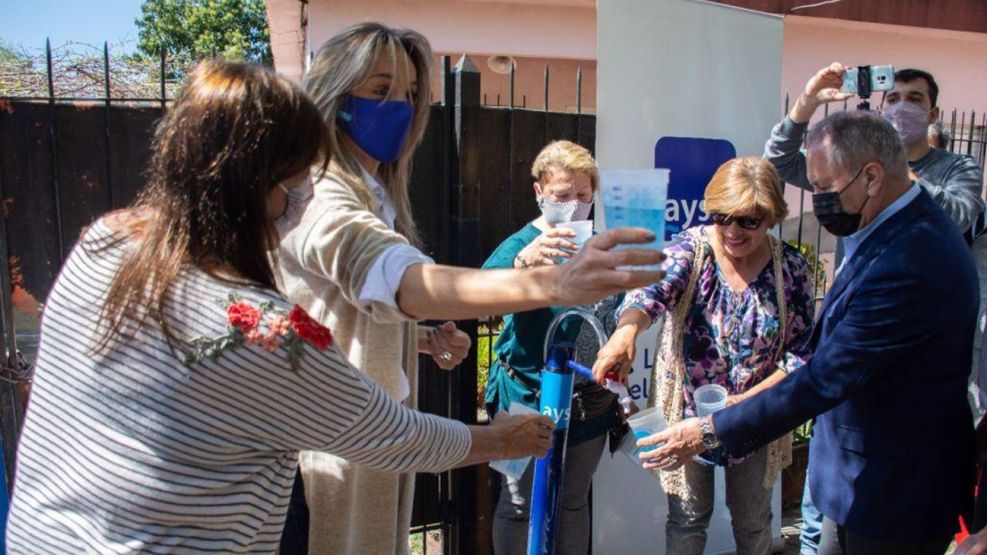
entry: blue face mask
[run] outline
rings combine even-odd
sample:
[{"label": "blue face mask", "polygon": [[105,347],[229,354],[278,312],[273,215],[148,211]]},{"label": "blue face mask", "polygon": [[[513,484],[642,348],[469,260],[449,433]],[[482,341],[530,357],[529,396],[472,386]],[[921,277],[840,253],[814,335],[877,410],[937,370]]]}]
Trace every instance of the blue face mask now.
[{"label": "blue face mask", "polygon": [[386,163],[394,162],[399,157],[401,150],[410,130],[414,114],[413,105],[406,101],[382,101],[349,96],[344,102],[338,116],[351,139],[363,150],[374,159]]}]

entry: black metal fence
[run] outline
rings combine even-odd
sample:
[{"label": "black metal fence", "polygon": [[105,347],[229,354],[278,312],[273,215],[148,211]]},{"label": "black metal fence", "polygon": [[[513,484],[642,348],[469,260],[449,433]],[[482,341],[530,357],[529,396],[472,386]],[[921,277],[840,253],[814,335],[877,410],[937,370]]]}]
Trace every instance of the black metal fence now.
[{"label": "black metal fence", "polygon": [[[29,386],[28,370],[37,347],[39,319],[46,295],[81,231],[104,212],[131,204],[142,187],[152,131],[174,93],[174,83],[166,83],[167,59],[160,58],[158,96],[117,96],[112,87],[108,49],[104,46],[102,96],[59,94],[58,74],[53,70],[50,47],[46,52],[46,96],[0,98],[0,196],[2,203],[0,242],[0,336],[4,364],[0,384],[0,418],[7,478],[12,478],[16,444]],[[442,60],[442,82],[423,143],[416,155],[411,187],[412,203],[427,252],[440,262],[477,267],[502,239],[536,215],[528,171],[536,153],[550,139],[565,138],[593,147],[596,119],[589,115],[554,113],[513,108],[513,98],[505,108],[482,107],[478,70],[466,57],[453,68],[447,58]],[[413,521],[421,536],[421,550],[439,542],[444,553],[489,553],[490,517],[496,480],[487,467],[475,467],[450,473],[418,476]],[[477,356],[473,356],[457,372],[443,372],[423,357],[419,390],[420,408],[469,423],[477,422]],[[476,341],[478,322],[458,322]]]}]

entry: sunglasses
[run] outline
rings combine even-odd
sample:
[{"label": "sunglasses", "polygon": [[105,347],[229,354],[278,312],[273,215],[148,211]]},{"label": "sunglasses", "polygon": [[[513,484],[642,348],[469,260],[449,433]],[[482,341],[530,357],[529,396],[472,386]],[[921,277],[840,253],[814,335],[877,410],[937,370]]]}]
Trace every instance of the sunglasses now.
[{"label": "sunglasses", "polygon": [[742,228],[748,230],[755,230],[759,228],[763,222],[763,218],[758,218],[750,216],[732,216],[716,212],[712,212],[709,216],[715,225],[722,226],[728,226],[735,222]]}]

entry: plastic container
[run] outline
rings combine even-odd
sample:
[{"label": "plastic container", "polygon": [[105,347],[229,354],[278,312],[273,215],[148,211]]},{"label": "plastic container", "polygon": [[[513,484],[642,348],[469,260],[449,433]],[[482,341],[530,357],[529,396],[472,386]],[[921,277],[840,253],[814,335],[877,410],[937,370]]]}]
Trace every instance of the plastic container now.
[{"label": "plastic container", "polygon": [[693,393],[693,398],[696,404],[698,417],[706,416],[714,413],[726,407],[728,392],[726,388],[720,385],[712,384],[706,384],[696,389]]},{"label": "plastic container", "polygon": [[576,233],[575,237],[568,238],[569,241],[577,245],[577,249],[581,249],[588,240],[592,237],[593,227],[593,222],[590,220],[580,220],[555,224],[556,228],[570,229]]},{"label": "plastic container", "polygon": [[[488,462],[490,467],[504,475],[514,479],[519,480],[527,468],[531,460],[531,456],[515,459],[497,460]],[[538,410],[532,408],[515,401],[511,403],[507,411],[509,415],[532,414],[540,414]]]},{"label": "plastic container", "polygon": [[[665,232],[665,210],[670,172],[666,169],[652,169],[648,170],[618,170],[601,172],[601,189],[604,207],[604,217],[607,230],[622,227],[640,227],[649,229],[657,236],[654,242],[644,244],[619,245],[614,249],[653,249],[658,250],[662,248]],[[658,265],[629,267],[625,269],[647,270],[658,269]]]},{"label": "plastic container", "polygon": [[638,463],[637,455],[644,451],[649,451],[657,448],[657,445],[641,448],[636,446],[637,440],[643,439],[666,429],[667,425],[666,421],[659,407],[652,407],[641,411],[628,418],[627,422],[631,430],[633,438],[631,443],[634,447],[633,460]]}]

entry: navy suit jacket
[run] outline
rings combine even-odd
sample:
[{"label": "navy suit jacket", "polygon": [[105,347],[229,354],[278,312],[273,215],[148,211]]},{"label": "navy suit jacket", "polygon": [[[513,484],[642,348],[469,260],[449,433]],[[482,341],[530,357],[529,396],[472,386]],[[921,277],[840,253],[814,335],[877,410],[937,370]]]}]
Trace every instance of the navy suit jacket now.
[{"label": "navy suit jacket", "polygon": [[843,268],[825,298],[813,332],[814,356],[808,365],[752,399],[716,413],[713,420],[717,435],[730,453],[747,454],[817,415],[810,447],[809,480],[813,501],[822,513],[847,529],[876,539],[918,541],[946,535],[958,530],[957,516],[972,505],[975,454],[972,418],[966,396],[973,336],[979,301],[977,274],[970,251],[946,213],[924,192],[874,230]]}]

